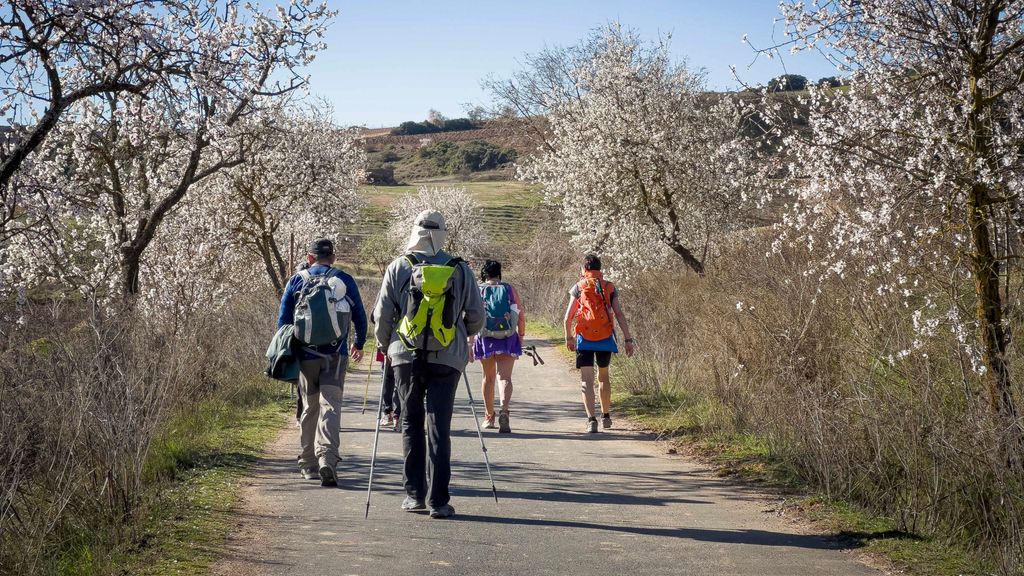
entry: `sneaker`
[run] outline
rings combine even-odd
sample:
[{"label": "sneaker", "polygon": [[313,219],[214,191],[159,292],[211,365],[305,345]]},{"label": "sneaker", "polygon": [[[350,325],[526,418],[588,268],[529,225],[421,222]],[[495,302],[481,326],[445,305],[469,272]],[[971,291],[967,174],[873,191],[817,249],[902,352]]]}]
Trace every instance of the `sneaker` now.
[{"label": "sneaker", "polygon": [[299,470],[304,480],[313,480],[320,479],[319,473],[317,468],[309,467],[311,468],[303,468]]},{"label": "sneaker", "polygon": [[427,508],[424,500],[418,499],[411,496],[406,496],[401,505],[402,510],[409,512],[421,511]]},{"label": "sneaker", "polygon": [[336,473],[333,467],[322,463],[319,469],[319,475],[322,487],[334,487],[338,486]]},{"label": "sneaker", "polygon": [[385,413],[381,418],[380,425],[383,427],[393,427],[395,422],[394,421],[394,416],[390,413]]},{"label": "sneaker", "polygon": [[495,429],[495,419],[494,415],[486,415],[484,419],[484,429]]},{"label": "sneaker", "polygon": [[588,418],[588,424],[587,431],[590,433],[598,433],[598,424],[596,418]]},{"label": "sneaker", "polygon": [[602,426],[604,429],[608,429],[612,427],[612,420],[609,413],[608,415],[607,413],[603,415],[602,420]]},{"label": "sneaker", "polygon": [[455,509],[450,504],[446,504],[436,508],[431,508],[429,514],[431,518],[449,518],[455,515]]},{"label": "sneaker", "polygon": [[511,431],[509,421],[509,416],[508,412],[501,412],[498,417],[499,433],[510,433]]}]

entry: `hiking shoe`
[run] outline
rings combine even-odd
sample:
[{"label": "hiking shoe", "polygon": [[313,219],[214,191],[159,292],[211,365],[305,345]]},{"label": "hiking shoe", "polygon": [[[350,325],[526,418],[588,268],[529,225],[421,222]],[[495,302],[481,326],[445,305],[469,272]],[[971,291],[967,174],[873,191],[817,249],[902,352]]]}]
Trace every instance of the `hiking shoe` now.
[{"label": "hiking shoe", "polygon": [[610,416],[610,414],[604,414],[602,418],[602,426],[604,429],[608,429],[612,427],[612,420]]},{"label": "hiking shoe", "polygon": [[319,473],[317,468],[303,468],[299,470],[304,480],[311,480],[320,479]]},{"label": "hiking shoe", "polygon": [[511,431],[509,421],[509,414],[506,412],[501,412],[498,417],[499,433],[510,433]]},{"label": "hiking shoe", "polygon": [[495,419],[494,415],[485,415],[483,428],[488,429],[495,429]]},{"label": "hiking shoe", "polygon": [[598,433],[598,424],[596,418],[589,418],[588,420],[587,431],[590,433]]},{"label": "hiking shoe", "polygon": [[455,511],[454,507],[449,504],[446,504],[439,507],[430,509],[429,517],[437,519],[438,518],[449,518],[455,515]]},{"label": "hiking shoe", "polygon": [[334,487],[338,486],[336,473],[333,467],[325,464],[322,464],[319,469],[319,476],[322,487]]},{"label": "hiking shoe", "polygon": [[417,499],[411,496],[406,496],[401,505],[402,510],[409,512],[422,511],[427,509],[424,500]]}]

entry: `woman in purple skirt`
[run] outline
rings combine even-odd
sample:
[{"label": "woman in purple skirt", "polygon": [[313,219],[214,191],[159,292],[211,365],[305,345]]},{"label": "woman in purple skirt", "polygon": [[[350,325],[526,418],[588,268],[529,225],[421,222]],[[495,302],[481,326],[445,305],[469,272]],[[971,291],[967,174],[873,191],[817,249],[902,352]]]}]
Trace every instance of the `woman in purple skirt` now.
[{"label": "woman in purple skirt", "polygon": [[526,321],[520,298],[512,286],[502,281],[500,261],[487,260],[481,270],[480,292],[486,308],[487,317],[485,326],[473,343],[473,357],[481,362],[484,376],[482,391],[485,407],[485,428],[493,429],[495,425],[494,396],[496,380],[500,398],[500,408],[497,419],[500,433],[511,433],[509,421],[509,405],[513,389],[512,376],[514,364],[522,352]]}]

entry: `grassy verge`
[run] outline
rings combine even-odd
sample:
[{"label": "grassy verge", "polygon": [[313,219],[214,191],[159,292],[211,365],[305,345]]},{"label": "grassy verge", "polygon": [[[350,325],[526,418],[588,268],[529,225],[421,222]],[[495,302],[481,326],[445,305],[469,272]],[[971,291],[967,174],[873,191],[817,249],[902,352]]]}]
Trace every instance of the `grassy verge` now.
[{"label": "grassy verge", "polygon": [[800,480],[797,472],[774,452],[768,439],[749,433],[708,432],[716,429],[724,408],[713,400],[683,391],[660,392],[649,394],[631,394],[620,389],[612,395],[615,410],[674,445],[673,450],[689,454],[716,467],[718,476],[735,478],[785,495],[782,513],[798,515],[831,532],[850,547],[865,551],[913,574],[944,576],[994,573],[996,569],[981,565],[971,553],[957,544],[908,533],[900,529],[896,519],[877,516],[864,509],[846,502],[826,499]]},{"label": "grassy verge", "polygon": [[280,427],[283,414],[291,410],[282,387],[262,382],[242,387],[229,398],[208,401],[175,419],[156,443],[147,460],[147,474],[151,478],[155,493],[150,516],[134,546],[124,551],[112,572],[146,575],[201,574],[214,561],[233,523],[232,509],[238,500],[241,480]]}]

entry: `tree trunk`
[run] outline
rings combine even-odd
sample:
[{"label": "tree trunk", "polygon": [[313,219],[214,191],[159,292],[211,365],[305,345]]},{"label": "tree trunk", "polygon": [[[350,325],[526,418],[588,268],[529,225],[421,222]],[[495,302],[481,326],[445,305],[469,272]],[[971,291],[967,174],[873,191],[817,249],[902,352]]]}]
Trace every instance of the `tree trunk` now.
[{"label": "tree trunk", "polygon": [[[1004,304],[1000,286],[1000,261],[994,251],[992,223],[988,215],[995,198],[990,186],[978,178],[983,164],[990,158],[991,150],[990,139],[995,130],[991,107],[986,99],[979,81],[990,54],[985,48],[974,57],[969,74],[971,108],[968,117],[970,172],[975,175],[975,181],[971,184],[967,199],[967,222],[970,231],[971,253],[971,270],[975,287],[975,309],[982,360],[985,370],[984,377],[997,427],[1002,431],[1001,457],[1014,468],[1020,464],[1022,442],[1024,438],[1018,418],[1009,363],[1007,356],[1009,338],[1004,325]],[[981,33],[982,47],[991,47],[999,10],[991,9]]]},{"label": "tree trunk", "polygon": [[141,260],[143,249],[138,247],[134,243],[122,249],[122,265],[121,294],[123,299],[128,300],[138,295],[140,291],[140,274]]},{"label": "tree trunk", "polygon": [[669,246],[684,262],[690,269],[702,277],[705,275],[705,268],[703,262],[695,257],[691,251],[685,247],[677,243],[667,242]]},{"label": "tree trunk", "polygon": [[269,278],[278,296],[283,295],[284,287],[283,282],[276,268],[272,258],[271,247],[265,236],[257,242],[259,252]]}]

